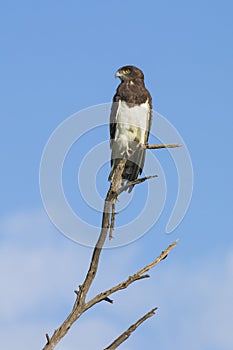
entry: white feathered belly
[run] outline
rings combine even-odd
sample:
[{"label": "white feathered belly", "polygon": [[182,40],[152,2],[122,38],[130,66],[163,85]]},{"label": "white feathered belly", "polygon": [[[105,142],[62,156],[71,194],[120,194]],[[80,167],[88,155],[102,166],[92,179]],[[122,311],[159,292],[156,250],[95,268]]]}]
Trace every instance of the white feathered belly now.
[{"label": "white feathered belly", "polygon": [[150,111],[150,107],[148,101],[147,101],[139,106],[129,107],[125,101],[119,101],[117,113],[116,118],[116,128],[115,137],[112,150],[113,151],[112,158],[122,157],[125,153],[130,155],[130,152],[133,152],[139,144],[144,145],[145,141],[145,135],[148,130],[149,125]]}]

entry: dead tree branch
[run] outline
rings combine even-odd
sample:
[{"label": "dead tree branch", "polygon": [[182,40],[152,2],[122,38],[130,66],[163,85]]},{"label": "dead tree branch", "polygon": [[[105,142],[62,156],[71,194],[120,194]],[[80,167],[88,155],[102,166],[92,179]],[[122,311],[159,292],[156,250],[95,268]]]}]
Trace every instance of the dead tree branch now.
[{"label": "dead tree branch", "polygon": [[95,278],[99,262],[100,254],[108,233],[110,226],[110,216],[112,204],[114,204],[116,200],[117,196],[117,191],[121,184],[121,179],[124,168],[127,159],[122,159],[119,163],[117,167],[117,171],[114,172],[113,178],[108,192],[106,197],[105,202],[102,220],[102,226],[99,238],[94,249],[91,261],[90,266],[83,284],[79,286],[79,290],[76,292],[77,296],[72,310],[66,319],[59,328],[55,330],[52,336],[50,337],[46,334],[47,343],[42,350],[53,350],[58,343],[66,334],[75,321],[86,311],[85,299],[87,294],[94,279]]},{"label": "dead tree branch", "polygon": [[133,181],[129,181],[126,185],[120,187],[117,191],[117,195],[119,196],[122,192],[127,191],[127,189],[133,185],[135,185],[145,182],[145,181],[153,178],[158,177],[158,175],[153,175],[149,176],[137,179]]},{"label": "dead tree branch", "polygon": [[155,267],[160,261],[161,261],[166,258],[170,251],[177,245],[178,241],[178,239],[171,244],[163,251],[161,253],[153,262],[147,265],[138,271],[133,275],[128,277],[126,280],[107,290],[97,295],[92,299],[86,303],[86,309],[90,308],[97,303],[101,302],[102,301],[107,297],[118,291],[125,289],[134,282],[138,280],[150,277],[149,275],[144,273]]},{"label": "dead tree branch", "polygon": [[184,145],[180,144],[149,144],[151,145],[147,144],[145,147],[148,149],[155,149],[170,148],[174,148],[181,147]]},{"label": "dead tree branch", "polygon": [[[85,301],[89,290],[96,275],[99,263],[99,260],[102,249],[109,231],[111,237],[114,228],[115,218],[115,203],[119,194],[128,189],[130,186],[138,184],[156,176],[151,176],[136,180],[124,186],[121,186],[122,176],[127,159],[122,159],[119,163],[113,175],[112,181],[105,200],[100,234],[97,242],[95,246],[89,268],[83,284],[79,286],[79,289],[75,291],[76,297],[72,310],[63,323],[54,332],[51,337],[46,333],[46,337],[47,342],[43,348],[43,350],[53,350],[60,341],[67,333],[71,327],[83,313],[100,301],[114,302],[109,297],[109,295],[126,288],[135,281],[149,277],[150,276],[144,273],[147,272],[165,258],[170,251],[174,248],[177,243],[177,240],[164,251],[160,255],[157,259],[137,272],[121,283],[113,287],[106,291],[99,294],[88,302]],[[143,322],[154,314],[155,308],[140,319],[110,345],[107,349],[114,349],[129,337],[132,332]],[[146,148],[150,149],[169,148],[179,147],[182,145],[176,144],[172,145],[146,145]]]},{"label": "dead tree branch", "polygon": [[157,310],[157,307],[150,311],[142,317],[132,325],[124,332],[117,338],[106,348],[103,350],[114,350],[125,341],[126,341],[133,332],[146,320],[154,315],[156,310]]}]

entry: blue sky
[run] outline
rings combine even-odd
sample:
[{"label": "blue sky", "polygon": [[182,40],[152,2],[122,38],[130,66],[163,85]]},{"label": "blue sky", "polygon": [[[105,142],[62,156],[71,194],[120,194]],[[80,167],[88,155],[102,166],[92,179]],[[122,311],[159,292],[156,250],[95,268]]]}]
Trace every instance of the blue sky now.
[{"label": "blue sky", "polygon": [[[163,213],[155,226],[140,239],[124,247],[107,250],[103,253],[100,271],[91,293],[107,288],[151,261],[172,241],[179,237],[179,245],[163,263],[152,273],[150,279],[114,296],[114,306],[101,304],[86,314],[57,348],[69,350],[78,347],[89,349],[102,349],[139,317],[155,306],[159,307],[158,314],[144,324],[121,348],[130,350],[145,347],[192,349],[232,349],[233,341],[232,331],[233,253],[232,226],[232,90],[233,86],[232,1],[173,1],[116,2],[42,1],[35,3],[10,1],[1,5],[0,37],[1,43],[1,105],[1,215],[0,219],[1,237],[1,274],[2,278],[1,299],[1,336],[3,347],[25,349],[25,338],[30,348],[42,348],[45,341],[44,334],[58,326],[70,310],[74,297],[72,291],[82,282],[92,250],[74,243],[59,233],[46,215],[41,201],[39,185],[39,166],[45,144],[56,127],[74,113],[91,106],[110,102],[118,83],[114,78],[115,71],[122,65],[135,64],[144,71],[147,86],[152,95],[154,108],[171,122],[183,137],[191,155],[195,177],[193,197],[188,213],[178,228],[170,235],[165,234],[165,227],[175,200],[177,185],[177,175],[166,150],[160,150],[156,155],[167,177],[168,195]],[[89,210],[77,194],[77,171],[83,154],[77,143],[68,155],[64,168],[64,188],[74,210],[79,210],[85,219],[89,215]],[[93,146],[93,141],[104,142],[108,137],[106,128],[100,128],[99,132],[85,139],[82,150]],[[109,186],[106,180],[109,169],[106,164],[98,178],[98,189],[103,197]],[[146,184],[135,189],[134,205],[124,216],[139,210],[142,193],[147,188]],[[94,212],[90,220],[97,225],[101,216]],[[92,332],[93,337],[86,339],[87,330]],[[152,128],[157,128],[155,119]]]}]

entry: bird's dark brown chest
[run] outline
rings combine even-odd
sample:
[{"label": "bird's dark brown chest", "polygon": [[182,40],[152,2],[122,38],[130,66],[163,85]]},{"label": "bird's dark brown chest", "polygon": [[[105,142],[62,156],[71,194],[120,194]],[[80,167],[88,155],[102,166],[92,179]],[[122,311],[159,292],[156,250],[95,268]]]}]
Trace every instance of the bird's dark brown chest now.
[{"label": "bird's dark brown chest", "polygon": [[143,103],[145,103],[149,96],[149,104],[151,99],[151,98],[149,93],[142,82],[138,82],[126,81],[127,82],[122,82],[118,87],[115,97],[115,102],[117,102],[120,100],[125,101],[130,106],[139,105]]}]

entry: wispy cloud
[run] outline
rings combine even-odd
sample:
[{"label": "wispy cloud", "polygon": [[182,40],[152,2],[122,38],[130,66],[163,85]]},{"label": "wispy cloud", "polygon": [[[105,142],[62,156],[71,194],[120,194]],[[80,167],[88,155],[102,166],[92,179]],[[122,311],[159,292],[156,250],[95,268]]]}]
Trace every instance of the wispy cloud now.
[{"label": "wispy cloud", "polygon": [[[117,293],[114,297],[114,304],[103,303],[88,311],[73,328],[67,337],[58,345],[58,350],[70,350],[75,347],[93,349],[98,349],[109,343],[140,316],[154,306],[159,306],[158,313],[138,330],[129,341],[122,345],[122,349],[140,349],[144,346],[150,347],[152,343],[160,348],[168,348],[214,350],[232,350],[233,342],[232,328],[233,314],[232,296],[233,292],[233,249],[229,249],[221,259],[209,256],[198,262],[190,261],[184,266],[171,259],[161,267],[151,272],[151,279],[137,282],[126,291]],[[23,350],[27,341],[27,348],[41,348],[45,341],[44,333],[53,331],[69,312],[75,297],[73,291],[83,279],[87,269],[91,254],[91,249],[82,247],[57,234],[44,214],[39,212],[25,212],[10,216],[0,222],[1,230],[4,234],[0,249],[1,296],[0,300],[1,320],[0,336],[2,348]],[[139,245],[130,245],[123,248],[104,251],[101,261],[101,267],[90,295],[106,288],[126,277],[140,266],[137,260],[141,253]]]}]

